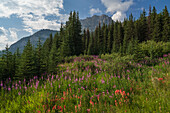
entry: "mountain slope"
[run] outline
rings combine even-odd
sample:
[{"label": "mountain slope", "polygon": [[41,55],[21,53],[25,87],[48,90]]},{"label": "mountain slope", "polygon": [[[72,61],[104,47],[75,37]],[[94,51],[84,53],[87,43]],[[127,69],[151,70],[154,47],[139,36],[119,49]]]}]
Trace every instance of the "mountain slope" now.
[{"label": "mountain slope", "polygon": [[99,22],[100,22],[102,26],[104,22],[106,24],[108,25],[112,23],[112,21],[111,17],[110,17],[106,15],[102,15],[100,16],[94,15],[94,16],[86,18],[87,19],[80,20],[80,21],[82,25],[82,30],[85,29],[89,28],[90,31],[94,31],[97,26],[98,26]]},{"label": "mountain slope", "polygon": [[[18,47],[20,50],[20,52],[22,52],[28,40],[29,38],[34,47],[36,47],[38,39],[40,38],[40,39],[42,43],[43,44],[47,38],[48,38],[51,33],[53,34],[53,37],[55,33],[59,31],[54,30],[44,29],[42,30],[41,30],[30,36],[26,37],[23,38],[18,41],[10,46],[10,50],[13,54],[17,49]],[[111,24],[112,20],[111,17],[107,16],[108,15],[103,15],[99,16],[93,15],[95,16],[89,17],[85,19],[80,20],[82,26],[82,30],[85,29],[89,28],[90,31],[94,31],[96,27],[97,25],[98,27],[99,22],[100,22],[102,26],[104,22],[106,24],[108,24],[106,25]]]},{"label": "mountain slope", "polygon": [[40,38],[42,45],[49,36],[51,34],[54,36],[55,33],[58,32],[58,31],[46,29],[42,29],[44,30],[41,30],[30,36],[26,37],[23,38],[18,41],[10,46],[10,50],[13,54],[17,49],[18,47],[21,52],[22,52],[24,48],[24,47],[29,39],[30,39],[31,42],[34,47],[36,47],[37,43],[39,39]]}]

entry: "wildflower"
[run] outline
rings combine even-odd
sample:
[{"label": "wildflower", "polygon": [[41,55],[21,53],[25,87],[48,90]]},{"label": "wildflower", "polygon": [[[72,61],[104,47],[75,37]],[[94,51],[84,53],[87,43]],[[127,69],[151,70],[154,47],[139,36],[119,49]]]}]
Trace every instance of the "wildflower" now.
[{"label": "wildflower", "polygon": [[127,70],[128,73],[131,71]]},{"label": "wildflower", "polygon": [[91,103],[93,107],[94,105],[94,101],[93,103],[91,99],[90,101],[90,105]]},{"label": "wildflower", "polygon": [[10,89],[12,88],[8,87],[8,91],[12,90]]},{"label": "wildflower", "polygon": [[75,106],[75,112],[77,112],[77,106]]},{"label": "wildflower", "polygon": [[130,88],[130,91],[132,91],[132,88]]},{"label": "wildflower", "polygon": [[55,110],[56,109],[56,105],[54,105],[52,109]]},{"label": "wildflower", "polygon": [[80,109],[81,105],[82,104],[78,104],[78,109]]},{"label": "wildflower", "polygon": [[165,54],[164,53],[163,57],[167,57],[169,55]]},{"label": "wildflower", "polygon": [[58,106],[58,110],[62,111],[63,110],[61,106]]},{"label": "wildflower", "polygon": [[159,81],[163,80],[163,78],[158,78]]},{"label": "wildflower", "polygon": [[64,100],[63,96],[61,99]]},{"label": "wildflower", "polygon": [[87,112],[90,112],[90,109],[87,109]]},{"label": "wildflower", "polygon": [[18,92],[18,95],[21,95],[21,92]]},{"label": "wildflower", "polygon": [[3,82],[1,80],[1,87],[3,87]]}]

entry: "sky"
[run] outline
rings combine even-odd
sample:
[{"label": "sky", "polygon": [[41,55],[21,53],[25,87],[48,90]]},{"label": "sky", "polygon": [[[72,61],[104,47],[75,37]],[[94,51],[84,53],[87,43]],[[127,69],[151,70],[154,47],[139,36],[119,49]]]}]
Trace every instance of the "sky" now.
[{"label": "sky", "polygon": [[62,23],[66,22],[69,16],[70,11],[78,11],[79,13],[80,19],[84,19],[88,17],[90,17],[94,15],[100,15],[105,14],[111,17],[114,21],[118,20],[122,22],[124,18],[126,18],[132,13],[135,18],[139,18],[141,12],[145,9],[148,15],[148,13],[149,5],[157,7],[156,8],[158,13],[162,12],[163,8],[164,10],[165,4],[168,8],[168,11],[170,11],[170,0],[0,0],[0,50],[3,50],[8,43],[8,47],[9,46],[17,41],[22,38],[31,35],[36,32],[42,29],[44,29],[59,30],[61,23],[62,21]]}]

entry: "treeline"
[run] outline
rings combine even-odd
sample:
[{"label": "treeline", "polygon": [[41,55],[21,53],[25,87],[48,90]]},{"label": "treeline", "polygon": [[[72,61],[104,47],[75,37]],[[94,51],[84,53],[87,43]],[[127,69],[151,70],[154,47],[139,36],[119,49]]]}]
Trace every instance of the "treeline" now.
[{"label": "treeline", "polygon": [[89,33],[89,30],[84,30],[83,39],[83,45],[84,53],[89,55],[94,54],[98,55],[99,54],[118,52],[125,55],[126,54],[134,54],[136,48],[139,42],[140,43],[144,41],[151,40],[157,41],[155,42],[162,41],[166,42],[170,41],[170,20],[168,11],[166,5],[165,8],[162,13],[157,14],[155,7],[152,8],[154,9],[149,8],[149,14],[147,18],[145,9],[140,15],[140,18],[137,20],[135,20],[132,14],[129,17],[129,19],[125,19],[124,22],[118,22],[120,21],[113,22],[109,25],[102,24],[104,25],[102,26],[101,27],[100,22],[97,28],[96,26],[95,32]]},{"label": "treeline", "polygon": [[[168,46],[166,42],[170,42],[170,20],[169,13],[166,6],[161,13],[157,14],[155,7],[149,9],[149,14],[147,17],[144,9],[141,14],[139,19],[135,20],[132,14],[128,17],[130,18],[124,20],[124,22],[118,22],[120,21],[113,22],[109,25],[104,24],[101,26],[100,22],[98,26],[95,31],[91,32],[87,29],[85,29],[82,34],[81,28],[81,24],[79,20],[79,14],[74,11],[70,13],[69,19],[66,23],[66,25],[61,24],[60,32],[56,33],[54,37],[51,34],[44,44],[41,44],[41,41],[39,40],[36,48],[33,47],[29,40],[23,51],[23,54],[19,53],[19,48],[13,55],[9,50],[8,45],[5,51],[3,51],[3,55],[0,59],[0,79],[4,80],[9,77],[12,79],[28,79],[36,75],[39,76],[42,74],[51,73],[57,73],[57,64],[63,62],[65,57],[72,56],[76,55],[77,56],[81,54],[94,55],[108,54],[115,53],[119,53],[120,55],[124,55],[135,54],[137,57],[146,55],[152,57],[152,58],[161,56],[163,53],[159,54],[154,55],[154,51],[162,52],[163,48]],[[155,48],[159,42],[160,46],[153,50],[153,46],[151,50],[144,45],[154,44]],[[168,48],[163,52],[168,54]],[[147,43],[148,40],[152,40]]]}]

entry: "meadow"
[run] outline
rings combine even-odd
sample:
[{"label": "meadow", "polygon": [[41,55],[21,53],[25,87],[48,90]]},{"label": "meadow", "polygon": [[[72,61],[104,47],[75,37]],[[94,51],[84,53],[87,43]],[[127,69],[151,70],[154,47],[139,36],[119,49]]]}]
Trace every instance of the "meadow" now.
[{"label": "meadow", "polygon": [[170,90],[169,86],[170,80],[169,73],[170,75],[170,65],[169,67],[170,54],[166,54],[162,57],[153,59],[146,57],[138,62],[134,60],[133,56],[127,56],[111,55],[91,56],[87,56],[71,57],[66,59],[63,64],[58,64],[56,73],[52,74],[48,74],[44,73],[41,77],[35,76],[28,81],[24,80],[20,81],[14,81],[9,78],[4,82],[0,82],[1,89],[0,90],[0,112],[3,113],[31,113],[35,112],[40,113],[55,113],[59,112],[64,113],[98,113],[116,113],[121,112],[125,113],[150,112],[161,112],[165,113],[170,112]]}]

